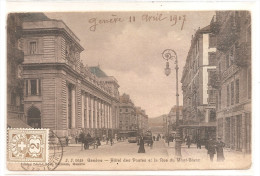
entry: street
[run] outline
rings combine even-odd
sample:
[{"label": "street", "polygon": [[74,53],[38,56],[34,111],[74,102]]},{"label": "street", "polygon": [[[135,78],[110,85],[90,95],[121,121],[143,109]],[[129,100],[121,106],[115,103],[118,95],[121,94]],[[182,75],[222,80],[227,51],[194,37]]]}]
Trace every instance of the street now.
[{"label": "street", "polygon": [[102,142],[102,145],[97,148],[99,149],[94,149],[91,146],[89,150],[82,150],[81,145],[82,144],[74,144],[73,146],[64,148],[64,156],[71,156],[76,157],[74,156],[99,157],[111,157],[111,156],[115,157],[119,157],[126,156],[124,157],[131,156],[138,156],[143,155],[167,157],[168,156],[167,149],[165,145],[163,140],[157,141],[155,141],[152,150],[149,146],[145,145],[145,149],[146,153],[137,153],[138,151],[139,145],[136,144],[138,143],[130,143],[129,144],[127,140],[121,142],[117,142],[111,146],[110,144],[105,144],[105,142]]},{"label": "street", "polygon": [[[131,169],[132,166],[135,170],[142,169],[148,169],[152,170],[165,168],[172,169],[176,168],[177,169],[194,169],[203,167],[208,168],[221,168],[223,169],[228,168],[232,168],[245,167],[244,162],[250,163],[251,155],[243,155],[238,152],[231,151],[227,149],[224,150],[225,160],[224,162],[216,162],[216,154],[213,162],[210,162],[209,157],[207,154],[207,151],[204,146],[198,150],[194,144],[189,148],[184,144],[182,144],[182,157],[175,157],[175,143],[171,142],[169,146],[163,139],[159,141],[154,141],[153,148],[148,147],[150,146],[145,145],[145,153],[138,153],[139,146],[135,143],[128,143],[128,141],[116,142],[111,146],[103,141],[97,150],[92,147],[88,150],[82,150],[81,144],[72,144],[68,147],[64,147],[63,153],[63,157],[58,169],[63,170],[72,165],[76,169],[86,169],[90,168],[93,170],[107,170],[125,168]],[[245,168],[247,168],[251,165],[249,165]]]}]

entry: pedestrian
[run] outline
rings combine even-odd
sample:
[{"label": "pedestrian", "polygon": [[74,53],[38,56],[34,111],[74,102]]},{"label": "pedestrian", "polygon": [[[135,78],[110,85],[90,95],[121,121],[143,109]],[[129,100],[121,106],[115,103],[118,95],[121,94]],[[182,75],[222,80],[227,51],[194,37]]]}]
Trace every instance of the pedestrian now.
[{"label": "pedestrian", "polygon": [[186,143],[186,144],[188,147],[189,148],[190,148],[191,142],[191,140],[189,136],[187,136]]},{"label": "pedestrian", "polygon": [[224,161],[225,159],[223,149],[225,147],[225,143],[221,141],[221,137],[218,137],[218,139],[216,143],[216,147],[217,157],[217,161]]},{"label": "pedestrian", "polygon": [[217,152],[215,151],[216,149],[215,141],[211,138],[210,138],[207,143],[206,148],[208,150],[207,153],[208,153],[210,157],[210,161],[213,161],[214,157],[214,154]]},{"label": "pedestrian", "polygon": [[140,142],[139,146],[138,153],[145,153],[144,142],[143,137],[140,137]]},{"label": "pedestrian", "polygon": [[166,137],[168,145],[169,147],[170,141],[170,137],[168,136]]},{"label": "pedestrian", "polygon": [[107,138],[106,136],[106,144],[108,144],[109,140],[108,136]]},{"label": "pedestrian", "polygon": [[66,146],[70,145],[69,144],[69,139],[67,135],[65,138],[66,142]]},{"label": "pedestrian", "polygon": [[153,136],[153,141],[155,141],[155,136]]},{"label": "pedestrian", "polygon": [[101,146],[100,138],[97,138],[97,145],[100,146]]},{"label": "pedestrian", "polygon": [[78,138],[79,140],[78,135],[76,135],[75,138],[76,145],[78,142]]},{"label": "pedestrian", "polygon": [[197,142],[197,149],[201,149],[201,142],[200,137],[197,137],[196,144]]},{"label": "pedestrian", "polygon": [[150,145],[151,150],[153,147],[153,142],[154,144],[153,138],[152,140],[151,138]]},{"label": "pedestrian", "polygon": [[110,141],[112,147],[113,144],[113,138],[111,136]]}]

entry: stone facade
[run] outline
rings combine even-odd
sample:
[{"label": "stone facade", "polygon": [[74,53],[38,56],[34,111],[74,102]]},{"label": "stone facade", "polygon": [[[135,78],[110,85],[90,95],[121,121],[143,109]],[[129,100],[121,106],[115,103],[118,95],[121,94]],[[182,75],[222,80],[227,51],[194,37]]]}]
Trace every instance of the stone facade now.
[{"label": "stone facade", "polygon": [[20,38],[20,46],[24,53],[21,77],[23,81],[23,107],[24,117],[23,122],[34,128],[48,128],[52,130],[59,136],[75,136],[82,130],[94,136],[114,136],[119,125],[117,122],[119,117],[118,112],[119,94],[118,90],[119,86],[116,80],[111,77],[102,78],[92,73],[89,67],[83,65],[80,59],[80,54],[84,49],[80,44],[80,40],[68,27],[63,21],[50,19],[46,18],[41,20],[33,15],[33,18],[29,18],[21,23],[22,36]]},{"label": "stone facade", "polygon": [[148,117],[145,112],[146,111],[140,108],[142,107],[136,107],[130,98],[130,96],[126,94],[124,94],[120,96],[120,119],[119,128],[121,131],[122,132],[128,132],[126,131],[136,130],[141,134],[148,130]]},{"label": "stone facade", "polygon": [[148,121],[148,116],[146,114],[145,110],[141,109],[141,107],[136,107],[136,114],[137,120],[137,124],[140,134],[142,134],[146,132],[149,128]]},{"label": "stone facade", "polygon": [[216,138],[216,124],[215,101],[215,97],[216,89],[208,84],[216,71],[216,37],[211,30],[209,25],[205,27],[197,30],[194,36],[192,36],[191,44],[183,71],[181,82],[182,82],[183,100],[183,131],[184,135],[190,135],[192,139],[199,137],[203,140],[206,140],[210,137]]},{"label": "stone facade", "polygon": [[[24,120],[23,105],[23,82],[21,78],[21,65],[23,61],[24,57],[24,54],[20,46],[20,40],[22,36],[22,17],[16,14],[9,14],[8,17],[7,22],[8,20],[7,27],[7,81],[7,111],[8,121],[13,121],[9,119]],[[7,125],[11,126],[11,124]]]},{"label": "stone facade", "polygon": [[130,96],[126,94],[124,94],[120,96],[120,116],[119,129],[122,131],[136,130],[137,128],[137,124],[136,113],[134,104],[130,98]]},{"label": "stone facade", "polygon": [[249,12],[245,11],[227,11],[223,12],[221,11],[216,13],[216,16],[212,19],[211,26],[217,36],[217,50],[216,54],[218,62],[215,82],[214,86],[218,89],[217,98],[217,135],[221,137],[227,146],[234,150],[240,151],[246,153],[251,153],[251,16]]}]

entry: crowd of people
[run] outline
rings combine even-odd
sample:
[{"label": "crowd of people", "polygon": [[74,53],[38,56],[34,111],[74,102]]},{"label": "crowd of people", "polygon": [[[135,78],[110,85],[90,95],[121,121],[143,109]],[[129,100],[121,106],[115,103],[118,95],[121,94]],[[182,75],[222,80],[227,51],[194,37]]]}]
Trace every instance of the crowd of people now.
[{"label": "crowd of people", "polygon": [[[224,151],[225,143],[221,141],[221,137],[218,137],[216,142],[211,136],[206,142],[205,140],[205,147],[207,151],[208,156],[209,154],[210,161],[213,161],[214,159],[214,155],[217,154],[217,161],[224,161],[225,159],[224,155]],[[191,145],[192,144],[192,140],[191,140],[190,136],[185,136],[184,141],[188,147],[189,149]],[[197,149],[201,149],[202,143],[201,139],[198,137],[194,139],[197,146]]]}]

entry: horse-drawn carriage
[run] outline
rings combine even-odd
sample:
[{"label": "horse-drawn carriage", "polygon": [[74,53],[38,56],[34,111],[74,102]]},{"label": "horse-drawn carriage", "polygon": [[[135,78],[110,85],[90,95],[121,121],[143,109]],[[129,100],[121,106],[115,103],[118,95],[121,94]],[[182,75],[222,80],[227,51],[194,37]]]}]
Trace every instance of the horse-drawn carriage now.
[{"label": "horse-drawn carriage", "polygon": [[146,145],[151,146],[153,145],[153,140],[151,131],[146,131],[144,134],[143,140],[144,138],[144,144],[148,144]]},{"label": "horse-drawn carriage", "polygon": [[100,144],[101,146],[100,141],[98,138],[94,138],[90,136],[90,134],[81,133],[79,137],[79,142],[82,142],[84,146],[84,149],[89,149],[90,146],[93,146],[93,148],[97,148]]}]

